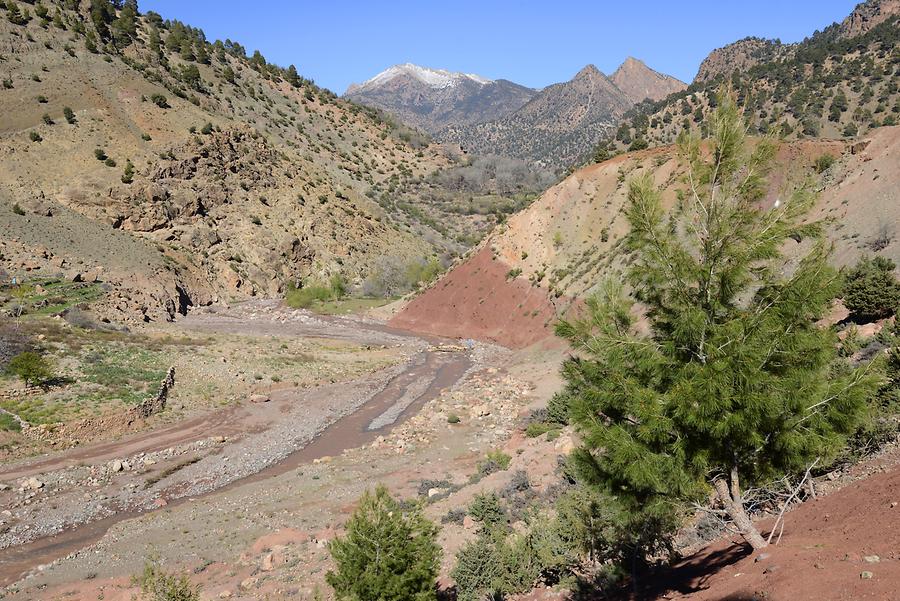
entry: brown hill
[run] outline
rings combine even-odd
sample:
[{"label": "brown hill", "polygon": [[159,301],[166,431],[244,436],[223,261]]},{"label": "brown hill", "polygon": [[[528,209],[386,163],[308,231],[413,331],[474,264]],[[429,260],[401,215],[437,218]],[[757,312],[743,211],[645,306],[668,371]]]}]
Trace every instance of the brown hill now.
[{"label": "brown hill", "polygon": [[[390,265],[396,271],[413,262],[459,253],[474,240],[448,237],[428,224],[447,223],[454,232],[471,225],[476,234],[491,224],[448,203],[429,207],[427,220],[419,206],[379,204],[372,190],[380,185],[401,191],[435,173],[450,173],[461,164],[458,156],[372,110],[339,99],[288,69],[269,64],[259,53],[249,56],[239,44],[207,41],[202,31],[152,13],[136,16],[113,10],[94,23],[84,6],[63,1],[35,5],[13,1],[0,23],[0,172],[0,205],[6,249],[0,257],[0,271],[51,274],[102,273],[102,280],[113,290],[99,307],[112,317],[167,318],[191,305],[279,293],[287,284],[341,275],[355,285]],[[485,198],[485,212],[492,215],[507,198],[498,195]]]},{"label": "brown hill", "polygon": [[[395,324],[438,334],[479,337],[518,347],[551,335],[554,318],[569,309],[573,299],[589,294],[604,278],[621,278],[628,260],[623,244],[628,228],[622,211],[626,198],[628,180],[648,170],[661,188],[668,207],[674,205],[681,171],[671,146],[623,155],[577,171],[547,192],[529,208],[510,218],[506,227],[490,236],[483,248],[456,267],[392,318]],[[838,141],[812,140],[783,144],[777,163],[783,167],[771,178],[772,186],[766,202],[773,202],[786,178],[818,177],[823,188],[814,215],[829,218],[827,234],[835,247],[833,259],[838,266],[854,263],[861,255],[876,253],[900,262],[900,191],[897,171],[893,166],[900,151],[900,126],[875,129],[870,138],[854,144]],[[836,158],[836,163],[820,175],[815,173],[814,162],[825,154]]]},{"label": "brown hill", "polygon": [[496,121],[468,126],[454,126],[446,128],[436,135],[439,140],[458,144],[468,151],[478,154],[496,154],[528,160],[559,169],[565,168],[591,147],[621,116],[633,104],[628,96],[593,65],[587,65],[568,82],[551,85],[542,90],[530,101],[512,114]]},{"label": "brown hill", "polygon": [[629,56],[616,70],[609,78],[634,104],[647,99],[658,101],[673,93],[681,91],[687,88],[687,84],[671,76],[660,73],[648,67],[644,62]]}]

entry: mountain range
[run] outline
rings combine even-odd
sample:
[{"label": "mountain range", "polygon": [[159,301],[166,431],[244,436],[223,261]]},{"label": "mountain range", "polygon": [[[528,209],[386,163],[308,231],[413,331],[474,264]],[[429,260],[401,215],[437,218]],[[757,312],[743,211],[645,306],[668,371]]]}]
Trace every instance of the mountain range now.
[{"label": "mountain range", "polygon": [[361,84],[350,85],[343,98],[392,113],[402,121],[432,134],[438,141],[457,144],[467,152],[481,155],[495,154],[523,159],[557,169],[563,168],[586,153],[609,128],[613,127],[629,107],[645,99],[657,100],[685,88],[686,84],[649,68],[640,60],[629,57],[609,78],[592,65],[586,66],[569,81],[536,90],[504,80],[492,80],[476,75],[437,70],[410,64],[393,66]]}]

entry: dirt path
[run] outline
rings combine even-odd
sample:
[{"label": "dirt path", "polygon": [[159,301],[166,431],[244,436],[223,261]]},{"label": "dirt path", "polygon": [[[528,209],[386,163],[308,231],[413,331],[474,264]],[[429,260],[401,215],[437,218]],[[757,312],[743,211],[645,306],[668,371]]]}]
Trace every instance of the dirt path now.
[{"label": "dirt path", "polygon": [[[119,441],[73,449],[59,455],[0,469],[0,481],[36,476],[54,483],[41,490],[13,515],[15,525],[0,535],[0,585],[9,585],[30,570],[98,541],[116,522],[222,490],[272,478],[305,463],[369,443],[414,413],[420,406],[460,380],[473,365],[473,352],[446,352],[431,345],[442,340],[425,339],[375,323],[358,320],[334,318],[323,319],[281,308],[270,302],[260,302],[227,311],[193,316],[179,324],[180,328],[268,336],[303,336],[345,340],[360,344],[409,346],[410,358],[405,363],[347,383],[325,385],[308,390],[286,389],[271,393],[271,402],[241,405],[217,411],[151,432],[134,435]],[[152,469],[160,476],[147,478],[148,471],[114,474],[101,464],[125,457],[136,463],[153,456]],[[98,469],[104,472],[102,483],[88,493],[72,474],[87,470],[95,477]],[[224,443],[209,444],[211,433]]]}]

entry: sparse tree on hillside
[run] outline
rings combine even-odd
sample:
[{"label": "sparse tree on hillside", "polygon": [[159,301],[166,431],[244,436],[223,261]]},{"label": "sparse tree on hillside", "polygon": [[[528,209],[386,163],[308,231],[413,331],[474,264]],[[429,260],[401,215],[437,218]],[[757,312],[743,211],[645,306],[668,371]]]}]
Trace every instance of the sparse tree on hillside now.
[{"label": "sparse tree on hillside", "polygon": [[[839,290],[840,276],[827,264],[828,248],[816,240],[820,227],[805,221],[815,196],[801,186],[774,208],[758,208],[767,188],[765,176],[776,152],[774,143],[763,139],[751,149],[733,95],[724,91],[707,125],[710,136],[708,153],[698,136],[682,132],[679,149],[686,168],[686,188],[671,217],[664,212],[659,191],[649,174],[630,181],[626,215],[632,228],[627,242],[635,257],[628,279],[649,323],[649,334],[641,334],[635,326],[636,304],[612,281],[588,302],[584,318],[561,322],[557,330],[579,354],[564,363],[572,419],[585,442],[574,458],[583,479],[610,491],[640,523],[662,528],[670,524],[675,504],[701,499],[711,485],[723,509],[745,540],[757,550],[768,545],[746,511],[744,492],[779,475],[803,470],[818,457],[826,458],[837,451],[856,424],[874,384],[865,372],[834,368],[837,339],[832,331],[815,326]],[[810,248],[788,278],[782,275],[781,247],[811,237]]]},{"label": "sparse tree on hillside", "polygon": [[440,547],[436,544],[437,528],[416,508],[406,510],[392,497],[384,486],[378,486],[373,493],[367,491],[347,524],[345,536],[332,541],[328,547],[337,568],[326,575],[327,582],[333,587],[338,598],[355,601],[423,601],[436,599],[436,579],[440,562]]},{"label": "sparse tree on hillside", "polygon": [[26,386],[41,384],[49,380],[53,377],[53,373],[50,363],[40,355],[32,351],[26,351],[17,355],[10,360],[6,370],[11,374],[20,377]]}]

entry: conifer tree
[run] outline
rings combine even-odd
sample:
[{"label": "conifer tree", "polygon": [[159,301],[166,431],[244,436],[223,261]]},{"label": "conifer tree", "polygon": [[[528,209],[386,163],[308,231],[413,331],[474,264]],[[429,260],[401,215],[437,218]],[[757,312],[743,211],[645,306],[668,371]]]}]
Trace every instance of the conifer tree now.
[{"label": "conifer tree", "polygon": [[[777,147],[770,139],[749,142],[732,92],[723,89],[716,109],[703,128],[711,134],[708,142],[683,131],[678,144],[685,171],[685,188],[670,216],[664,211],[660,193],[648,173],[630,181],[626,216],[632,228],[627,243],[635,258],[628,272],[633,298],[627,297],[619,283],[608,283],[588,302],[585,316],[558,324],[557,333],[570,341],[577,354],[563,364],[572,418],[584,441],[574,459],[584,479],[608,490],[641,522],[667,526],[677,504],[702,499],[710,485],[736,528],[755,550],[767,545],[745,509],[744,491],[782,474],[801,471],[818,457],[826,458],[837,451],[856,424],[875,382],[864,372],[836,367],[836,334],[815,324],[839,291],[840,277],[827,263],[828,247],[819,239],[820,225],[804,220],[815,199],[807,186],[798,186],[776,203],[765,203],[766,177]],[[802,242],[806,255],[785,275],[782,248]],[[642,311],[650,331],[642,335],[635,324]]]},{"label": "conifer tree", "polygon": [[337,569],[327,573],[326,580],[334,588],[337,598],[358,601],[427,601],[436,599],[436,579],[440,562],[440,549],[436,543],[437,529],[421,512],[418,507],[405,511],[383,486],[378,486],[373,493],[367,491],[360,500],[360,504],[347,524],[345,537],[336,539],[330,543],[329,548]]}]

